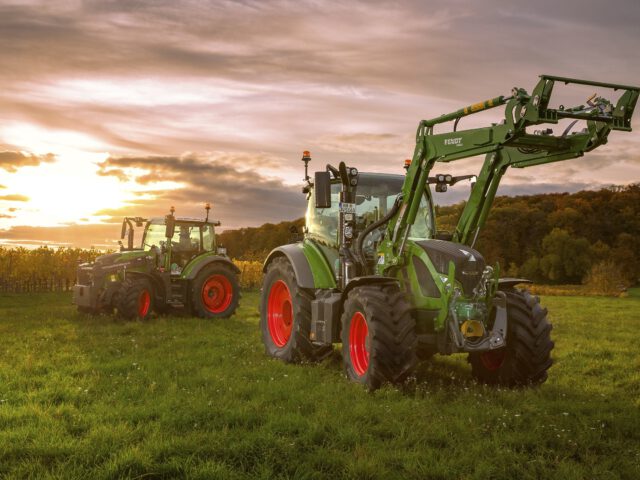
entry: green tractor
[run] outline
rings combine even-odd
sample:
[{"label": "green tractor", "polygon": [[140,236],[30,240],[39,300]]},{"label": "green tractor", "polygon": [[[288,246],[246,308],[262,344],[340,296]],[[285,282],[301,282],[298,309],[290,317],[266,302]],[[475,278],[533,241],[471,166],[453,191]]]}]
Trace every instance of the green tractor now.
[{"label": "green tractor", "polygon": [[[200,318],[228,318],[236,311],[240,297],[238,278],[240,271],[226,255],[226,249],[216,246],[215,229],[221,222],[209,220],[210,204],[206,204],[206,219],[175,218],[173,206],[169,215],[157,218],[126,217],[123,221],[121,233],[120,252],[100,256],[94,262],[78,265],[77,282],[73,290],[73,302],[80,312],[92,314],[111,313],[116,309],[119,315],[128,319],[145,319],[154,311],[164,313],[172,307],[184,307]],[[134,247],[134,225],[144,229],[140,247]],[[126,235],[127,241],[126,248],[122,242]]]},{"label": "green tractor", "polygon": [[[304,240],[274,249],[264,263],[260,329],[267,354],[287,362],[318,361],[332,351],[333,344],[341,343],[346,377],[373,390],[385,382],[400,383],[411,374],[418,361],[436,354],[467,353],[473,376],[480,382],[508,386],[543,384],[552,363],[551,325],[539,299],[518,286],[531,282],[521,278],[501,278],[499,265],[487,265],[481,253],[473,248],[495,197],[500,180],[509,167],[522,168],[576,158],[607,142],[610,130],[631,131],[632,114],[639,95],[639,88],[543,75],[531,94],[516,87],[509,96],[500,96],[430,120],[424,120],[418,125],[414,157],[406,162],[406,175],[362,173],[340,162],[338,168],[328,165],[311,179],[308,174],[309,152],[303,154],[308,204]],[[438,232],[431,186],[439,193],[463,179],[471,180],[471,191],[454,232]],[[595,86],[622,91],[615,104],[594,95],[585,104],[570,108],[549,105],[555,83]],[[463,159],[485,154],[484,163],[478,175],[431,174],[435,164]],[[505,105],[504,121],[482,128],[457,130],[460,119],[473,113]],[[568,118],[570,123],[559,136],[549,128],[529,131],[536,124],[555,124]],[[454,121],[451,131],[434,134],[434,125]],[[584,130],[571,132],[577,120],[586,122]]]}]

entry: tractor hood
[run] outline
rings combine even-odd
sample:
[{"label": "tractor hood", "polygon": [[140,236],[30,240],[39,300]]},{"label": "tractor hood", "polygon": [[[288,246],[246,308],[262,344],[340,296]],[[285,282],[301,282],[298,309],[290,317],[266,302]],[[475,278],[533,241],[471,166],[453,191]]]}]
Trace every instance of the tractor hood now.
[{"label": "tractor hood", "polygon": [[467,246],[454,242],[439,240],[424,240],[414,242],[425,251],[437,271],[442,274],[448,275],[449,263],[453,261],[455,268],[455,278],[462,286],[465,295],[470,296],[480,280],[486,265],[484,258],[478,251]]},{"label": "tractor hood", "polygon": [[113,264],[126,262],[131,260],[149,255],[149,252],[141,250],[136,250],[132,251],[119,252],[108,254],[102,255],[96,258],[95,265],[103,267],[113,265]]}]

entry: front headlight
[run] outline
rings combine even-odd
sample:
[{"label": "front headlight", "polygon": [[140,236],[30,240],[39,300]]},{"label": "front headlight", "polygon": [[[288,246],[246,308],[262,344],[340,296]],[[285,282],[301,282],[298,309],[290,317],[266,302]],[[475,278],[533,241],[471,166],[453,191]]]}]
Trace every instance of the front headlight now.
[{"label": "front headlight", "polygon": [[116,274],[112,274],[108,276],[108,281],[113,282],[119,281],[118,280],[118,275]]},{"label": "front headlight", "polygon": [[227,250],[226,247],[218,247],[217,249],[217,253],[222,255],[226,255],[227,254]]}]

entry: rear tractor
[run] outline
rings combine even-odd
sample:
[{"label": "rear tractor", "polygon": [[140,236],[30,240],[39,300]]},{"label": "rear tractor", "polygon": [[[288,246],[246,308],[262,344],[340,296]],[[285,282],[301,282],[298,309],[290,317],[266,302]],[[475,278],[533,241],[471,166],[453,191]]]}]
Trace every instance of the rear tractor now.
[{"label": "rear tractor", "polygon": [[[117,312],[121,317],[145,319],[153,312],[164,313],[173,307],[184,308],[200,318],[228,318],[236,311],[240,297],[238,277],[240,271],[227,256],[225,249],[216,245],[215,228],[221,222],[209,220],[210,204],[206,204],[206,219],[175,218],[173,206],[169,215],[157,218],[127,217],[123,220],[119,252],[100,256],[94,262],[78,265],[77,282],[73,290],[73,302],[81,313],[93,314]],[[134,227],[144,227],[140,246],[134,246]],[[122,242],[126,238],[126,247]]]},{"label": "rear tractor", "polygon": [[[328,165],[311,179],[307,173],[310,154],[303,154],[306,181],[303,191],[308,200],[304,240],[274,249],[265,261],[261,305],[261,335],[268,354],[287,362],[318,361],[331,352],[334,344],[341,343],[344,368],[349,379],[375,389],[385,382],[400,383],[410,375],[419,360],[438,354],[466,353],[474,377],[480,382],[508,386],[543,384],[552,361],[551,325],[538,299],[519,287],[529,280],[501,277],[499,265],[487,265],[482,254],[473,247],[485,222],[501,179],[509,167],[523,168],[576,158],[606,143],[611,130],[629,132],[639,89],[634,87],[543,75],[531,94],[517,87],[507,96],[500,96],[418,124],[414,154],[403,175],[359,172],[341,162],[337,168]],[[471,180],[471,191],[454,232],[438,231],[431,188],[440,193],[461,180]],[[615,104],[596,95],[577,107],[551,106],[550,101],[555,84],[593,86],[621,92]],[[431,173],[435,165],[484,154],[484,161],[478,175],[457,176]],[[457,126],[463,117],[499,106],[506,108],[503,120],[486,127],[461,130]],[[556,124],[562,120],[569,125],[557,136],[550,127],[531,131],[536,124]],[[453,128],[443,133],[434,133],[434,126],[453,121]],[[575,122],[583,122],[584,128],[576,131]]]}]

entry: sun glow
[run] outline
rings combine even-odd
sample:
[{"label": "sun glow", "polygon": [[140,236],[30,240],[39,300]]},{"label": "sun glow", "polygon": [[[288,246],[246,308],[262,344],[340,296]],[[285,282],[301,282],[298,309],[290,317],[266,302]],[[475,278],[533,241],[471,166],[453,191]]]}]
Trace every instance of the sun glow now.
[{"label": "sun glow", "polygon": [[67,224],[99,223],[110,218],[96,213],[106,209],[112,210],[124,207],[132,201],[153,198],[151,190],[180,188],[175,182],[164,182],[141,186],[132,181],[122,181],[112,176],[100,176],[98,164],[108,157],[109,153],[99,150],[102,144],[94,138],[74,132],[44,130],[30,125],[14,125],[1,129],[2,138],[28,153],[41,154],[54,153],[55,161],[34,166],[25,166],[12,173],[0,170],[0,184],[6,186],[0,192],[4,196],[17,196],[28,197],[27,202],[16,199],[0,200],[0,229],[15,226],[55,226]]}]

